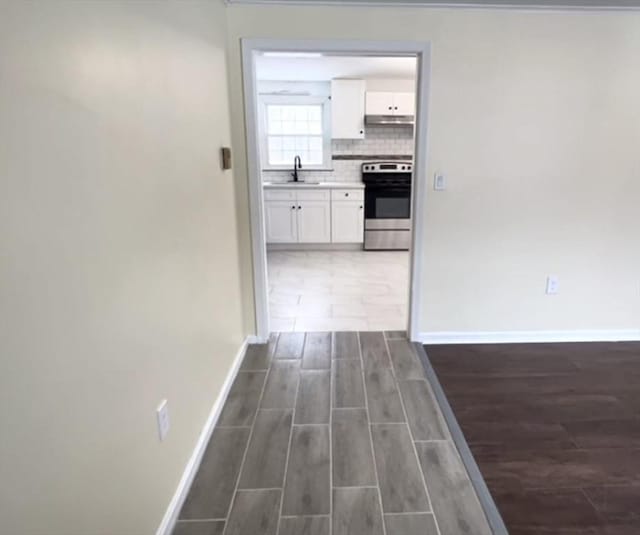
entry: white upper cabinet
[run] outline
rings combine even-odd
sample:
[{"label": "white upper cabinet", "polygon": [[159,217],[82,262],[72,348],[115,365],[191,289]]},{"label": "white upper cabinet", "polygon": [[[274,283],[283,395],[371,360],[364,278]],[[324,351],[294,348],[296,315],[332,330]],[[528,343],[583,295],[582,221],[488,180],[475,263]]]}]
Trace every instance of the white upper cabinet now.
[{"label": "white upper cabinet", "polygon": [[364,139],[365,84],[365,80],[341,80],[337,79],[331,81],[331,96],[332,138],[337,139]]},{"label": "white upper cabinet", "polygon": [[366,92],[366,115],[393,115],[394,99],[394,93],[390,92]]},{"label": "white upper cabinet", "polygon": [[366,115],[415,115],[415,93],[405,92],[366,92]]},{"label": "white upper cabinet", "polygon": [[400,93],[394,93],[394,115],[415,115],[415,93],[402,92]]}]

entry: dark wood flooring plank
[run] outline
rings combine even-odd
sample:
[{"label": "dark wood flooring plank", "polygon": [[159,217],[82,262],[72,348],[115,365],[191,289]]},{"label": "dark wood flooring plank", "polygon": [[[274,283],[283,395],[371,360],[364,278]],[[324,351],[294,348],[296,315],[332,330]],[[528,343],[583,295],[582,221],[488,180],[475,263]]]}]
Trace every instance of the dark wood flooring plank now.
[{"label": "dark wood flooring plank", "polygon": [[[583,492],[579,489],[545,490],[541,489],[518,492],[496,492],[494,497],[505,522],[514,530],[525,530],[534,533],[586,533],[598,530],[602,525],[595,509]],[[545,510],[545,514],[539,513]]]},{"label": "dark wood flooring plank", "polygon": [[329,535],[330,531],[330,516],[321,516],[303,517],[287,517],[281,519],[280,524],[279,535]]},{"label": "dark wood flooring plank", "polygon": [[304,370],[300,372],[300,382],[296,404],[295,421],[296,424],[329,424],[331,390],[330,386],[331,372],[328,370]]},{"label": "dark wood flooring plank", "polygon": [[398,339],[406,339],[408,338],[407,333],[406,331],[385,331],[384,333],[387,340]]},{"label": "dark wood flooring plank", "polygon": [[334,409],[332,416],[332,443],[333,487],[354,486],[376,486],[376,480],[367,413],[365,409]]},{"label": "dark wood flooring plank", "polygon": [[405,339],[403,340],[388,340],[389,351],[395,374],[398,380],[419,379],[425,379],[425,374],[422,365],[414,348],[411,342]]},{"label": "dark wood flooring plank", "polygon": [[588,449],[599,448],[640,448],[640,419],[626,420],[613,420],[570,422],[564,424],[564,428],[579,447]]},{"label": "dark wood flooring plank", "polygon": [[403,514],[399,515],[385,514],[384,517],[387,535],[439,535],[435,522],[433,514],[429,513],[418,513],[414,514]]},{"label": "dark wood flooring plank", "polygon": [[180,514],[179,519],[201,519],[226,518],[240,470],[249,435],[249,428],[216,428],[204,453],[202,460]]},{"label": "dark wood flooring plank", "polygon": [[406,424],[372,424],[371,428],[380,489],[384,513],[417,512],[429,512],[430,510],[418,463]]},{"label": "dark wood flooring plank", "polygon": [[271,362],[277,341],[278,334],[272,333],[269,338],[268,343],[262,344],[248,344],[246,352],[241,368],[242,371],[251,371],[268,370]]},{"label": "dark wood flooring plank", "polygon": [[415,444],[428,487],[434,513],[440,529],[441,535],[491,535],[491,530],[463,465],[454,447],[450,442],[440,441],[436,442],[420,442]]},{"label": "dark wood flooring plank", "polygon": [[222,535],[224,530],[225,522],[223,521],[178,521],[171,535]]},{"label": "dark wood flooring plank", "polygon": [[333,358],[338,359],[360,359],[360,352],[358,342],[358,337],[356,332],[335,332],[333,335],[334,350],[333,351]]},{"label": "dark wood flooring plank", "polygon": [[229,518],[225,535],[248,535],[252,534],[269,535],[276,535],[277,530],[281,495],[281,490],[258,490],[252,491],[246,490],[237,492]]},{"label": "dark wood flooring plank", "polygon": [[333,491],[334,508],[333,515],[333,535],[383,535],[383,527],[378,494],[378,490],[374,488],[338,488]]},{"label": "dark wood flooring plank", "polygon": [[266,376],[266,372],[239,372],[231,388],[217,425],[220,426],[251,426],[255,415]]},{"label": "dark wood flooring plank", "polygon": [[322,332],[320,333],[306,333],[302,361],[302,369],[330,369],[331,365],[331,332]]},{"label": "dark wood flooring plank", "polygon": [[238,489],[253,489],[276,488],[282,487],[284,479],[285,464],[292,422],[292,410],[287,409],[283,410],[259,410],[255,422],[253,431],[242,470]]},{"label": "dark wood flooring plank", "polygon": [[399,383],[402,396],[407,414],[408,422],[411,429],[414,440],[442,440],[447,438],[447,433],[445,429],[445,425],[442,421],[438,407],[430,391],[430,388],[425,380],[412,380],[408,381],[402,381]]},{"label": "dark wood flooring plank", "polygon": [[362,359],[365,370],[369,370],[379,368],[391,368],[391,362],[388,353],[384,336],[382,332],[359,332],[362,357]]},{"label": "dark wood flooring plank", "polygon": [[293,408],[295,404],[299,378],[299,361],[289,361],[273,361],[266,382],[263,396],[261,404],[261,408]]},{"label": "dark wood flooring plank", "polygon": [[335,360],[333,367],[333,408],[361,408],[365,407],[365,401],[361,365],[359,360]]},{"label": "dark wood flooring plank", "polygon": [[391,370],[383,368],[377,368],[365,372],[365,385],[370,418],[372,423],[391,423],[404,422],[405,418],[396,381]]},{"label": "dark wood flooring plank", "polygon": [[315,426],[295,426],[293,430],[284,493],[284,498],[282,514],[287,516],[318,515],[328,514],[330,510],[330,457],[329,426]]},{"label": "dark wood flooring plank", "polygon": [[279,334],[278,340],[275,351],[274,358],[279,359],[297,359],[301,358],[305,339],[305,334],[296,332],[284,332]]}]

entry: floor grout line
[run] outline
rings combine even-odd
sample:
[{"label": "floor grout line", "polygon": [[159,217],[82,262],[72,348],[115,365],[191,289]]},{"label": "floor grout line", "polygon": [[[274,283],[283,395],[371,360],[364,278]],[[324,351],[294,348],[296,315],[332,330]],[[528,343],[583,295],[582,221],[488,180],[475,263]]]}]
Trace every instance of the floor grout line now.
[{"label": "floor grout line", "polygon": [[391,357],[391,353],[388,341],[383,333],[383,338],[385,346],[391,365],[391,373],[395,383],[403,412],[406,422],[407,429],[409,433],[410,440],[417,464],[419,473],[422,480],[428,502],[428,505],[433,513],[434,521],[438,535],[441,535],[441,531],[438,522],[438,520],[433,509],[433,505],[428,487],[426,481],[426,477],[420,461],[417,450],[411,427],[409,424],[408,416],[400,388],[398,379],[396,375],[395,362]]},{"label": "floor grout line", "polygon": [[[233,494],[232,499],[227,510],[227,514],[225,518],[225,524],[222,535],[226,535],[228,528],[230,515],[237,497],[239,484],[246,459],[251,439],[253,435],[255,424],[257,418],[264,393],[269,376],[271,373],[275,354],[280,336],[278,335],[276,339],[271,360],[270,361],[269,369],[265,376],[260,395],[257,404],[251,427],[240,466]],[[281,501],[282,499],[282,493],[281,491]]]},{"label": "floor grout line", "polygon": [[369,435],[371,452],[374,471],[380,511],[382,528],[383,535],[387,535],[386,527],[384,519],[384,509],[381,495],[380,482],[379,478],[371,429],[371,422],[368,401],[368,396],[366,384],[364,368],[365,368],[360,336],[360,332],[356,332],[356,336],[361,367],[361,375],[363,386],[363,393],[365,402],[367,421],[369,424],[367,427]]},{"label": "floor grout line", "polygon": [[[300,366],[298,368],[296,389],[294,398],[294,402],[292,412],[291,425],[289,438],[285,460],[285,466],[283,475],[282,490],[280,498],[280,506],[276,529],[276,534],[279,534],[281,524],[285,493],[284,492],[285,489],[289,462],[290,458],[295,418],[296,408],[300,386],[301,378]],[[300,358],[302,362],[307,336],[305,332]]]},{"label": "floor grout line", "polygon": [[335,342],[334,344],[335,332],[331,332],[331,342],[329,351],[330,353],[330,368],[329,391],[329,472],[329,493],[330,497],[329,504],[329,535],[333,535],[333,501],[334,499],[333,484],[333,413],[333,361]]}]

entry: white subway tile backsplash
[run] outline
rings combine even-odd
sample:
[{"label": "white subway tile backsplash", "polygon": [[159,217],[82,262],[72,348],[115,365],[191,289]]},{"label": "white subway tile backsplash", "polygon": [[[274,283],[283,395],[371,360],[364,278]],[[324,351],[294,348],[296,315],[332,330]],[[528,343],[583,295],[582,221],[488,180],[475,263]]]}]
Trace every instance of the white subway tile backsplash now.
[{"label": "white subway tile backsplash", "polygon": [[[365,140],[332,140],[332,156],[351,155],[361,155],[363,159],[353,160],[332,160],[333,170],[329,171],[305,170],[304,168],[299,172],[301,179],[310,181],[339,182],[361,182],[361,165],[363,161],[367,161],[369,156],[386,155],[413,155],[414,144],[413,137],[413,129],[407,127],[367,126],[365,132]],[[280,182],[285,182],[291,179],[291,170],[282,171],[263,171],[263,181]]]}]

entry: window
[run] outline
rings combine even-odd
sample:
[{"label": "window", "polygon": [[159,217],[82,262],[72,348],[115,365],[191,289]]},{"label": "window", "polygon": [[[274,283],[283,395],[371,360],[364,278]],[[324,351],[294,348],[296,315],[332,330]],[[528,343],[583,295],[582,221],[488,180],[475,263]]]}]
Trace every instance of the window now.
[{"label": "window", "polygon": [[329,168],[331,163],[330,144],[330,136],[327,118],[326,100],[315,97],[278,97],[264,98],[263,123],[265,132],[263,136],[263,169],[288,169],[292,168],[295,156],[300,156],[303,168],[320,169]]}]

